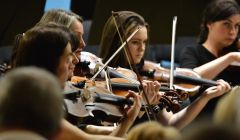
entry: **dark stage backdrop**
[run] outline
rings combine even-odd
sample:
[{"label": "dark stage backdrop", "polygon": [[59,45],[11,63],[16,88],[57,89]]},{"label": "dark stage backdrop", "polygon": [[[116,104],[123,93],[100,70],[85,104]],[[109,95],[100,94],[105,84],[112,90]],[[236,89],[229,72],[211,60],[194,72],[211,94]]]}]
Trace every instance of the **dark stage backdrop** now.
[{"label": "dark stage backdrop", "polygon": [[99,42],[104,23],[106,22],[107,18],[111,15],[111,11],[127,10],[131,10],[136,12],[142,15],[150,25],[150,43],[155,44],[160,44],[171,43],[172,25],[172,20],[174,16],[178,16],[177,31],[177,36],[197,36],[199,30],[199,26],[201,19],[201,15],[204,8],[209,1],[210,0],[197,0],[199,1],[193,0],[97,0],[96,6],[94,11],[92,27],[90,32],[89,45],[99,44]]}]

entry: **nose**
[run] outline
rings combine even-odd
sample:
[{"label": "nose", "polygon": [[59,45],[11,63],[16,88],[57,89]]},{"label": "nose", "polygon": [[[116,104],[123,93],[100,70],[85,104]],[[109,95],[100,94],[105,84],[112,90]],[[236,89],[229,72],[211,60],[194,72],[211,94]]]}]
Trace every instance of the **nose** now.
[{"label": "nose", "polygon": [[237,26],[232,26],[230,32],[230,33],[235,35],[236,34],[238,33],[239,29],[239,27]]},{"label": "nose", "polygon": [[139,51],[145,51],[145,43],[141,43],[138,48]]},{"label": "nose", "polygon": [[83,49],[86,45],[85,40],[84,42],[83,38],[81,38],[80,45],[81,48]]}]

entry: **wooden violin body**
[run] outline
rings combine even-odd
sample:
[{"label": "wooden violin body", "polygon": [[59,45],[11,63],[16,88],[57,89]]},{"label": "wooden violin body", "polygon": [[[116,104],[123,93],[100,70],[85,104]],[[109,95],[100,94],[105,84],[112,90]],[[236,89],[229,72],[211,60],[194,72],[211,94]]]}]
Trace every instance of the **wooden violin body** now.
[{"label": "wooden violin body", "polygon": [[[206,79],[201,78],[198,74],[193,71],[189,69],[179,68],[177,68],[174,72],[173,79],[174,77],[174,89],[175,89],[182,92],[179,93],[186,93],[189,95],[193,95],[199,91],[200,86],[205,85],[210,86],[214,86],[218,84],[214,81]],[[163,68],[153,63],[147,63],[147,64],[143,69],[141,72],[141,73],[143,76],[143,78],[148,79],[156,80],[162,83],[168,83],[170,79],[170,70]]]},{"label": "wooden violin body", "polygon": [[67,105],[68,111],[71,114],[77,117],[83,117],[92,116],[97,118],[103,121],[112,122],[117,122],[126,115],[125,114],[124,108],[133,104],[133,101],[124,97],[120,96],[114,95],[105,89],[100,87],[92,86],[87,88],[82,89],[78,89],[74,87],[71,90],[65,91],[64,95],[65,97],[65,101]]}]

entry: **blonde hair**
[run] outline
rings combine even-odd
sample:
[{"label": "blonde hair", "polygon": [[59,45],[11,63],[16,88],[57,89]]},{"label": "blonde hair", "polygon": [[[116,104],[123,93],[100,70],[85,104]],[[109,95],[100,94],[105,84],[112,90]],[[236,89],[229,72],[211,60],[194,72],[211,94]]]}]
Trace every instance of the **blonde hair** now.
[{"label": "blonde hair", "polygon": [[235,124],[235,125],[240,123],[240,108],[239,110],[240,102],[240,87],[238,86],[237,86],[233,88],[229,94],[224,97],[220,100],[219,100],[214,113],[214,121],[217,123],[224,123]]},{"label": "blonde hair", "polygon": [[157,122],[153,122],[155,121],[151,122],[147,122],[140,124],[136,126],[132,129],[130,131],[127,137],[127,140],[177,140],[181,139],[182,136],[181,136],[180,132],[176,129],[175,128],[166,126],[166,127],[161,125]]},{"label": "blonde hair", "polygon": [[66,11],[61,9],[52,9],[50,10],[45,13],[37,24],[38,25],[45,24],[51,22],[52,22],[63,25],[69,28],[70,28],[73,23],[77,21],[81,22],[82,24],[83,20],[82,17],[81,17],[78,15],[70,11]]}]

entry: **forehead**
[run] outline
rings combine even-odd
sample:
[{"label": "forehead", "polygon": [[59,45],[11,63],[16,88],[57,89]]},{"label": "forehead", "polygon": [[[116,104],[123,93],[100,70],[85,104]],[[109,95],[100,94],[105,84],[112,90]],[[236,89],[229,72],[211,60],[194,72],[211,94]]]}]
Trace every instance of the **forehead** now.
[{"label": "forehead", "polygon": [[147,39],[148,38],[147,29],[146,27],[142,27],[133,37],[132,39]]},{"label": "forehead", "polygon": [[221,22],[228,21],[234,23],[239,23],[240,21],[240,14],[237,14],[233,15],[225,19],[223,19],[215,22]]},{"label": "forehead", "polygon": [[228,18],[228,20],[230,20],[232,22],[238,22],[239,24],[240,20],[240,14],[235,14],[237,15],[234,15]]},{"label": "forehead", "polygon": [[75,32],[77,32],[83,34],[84,32],[83,26],[81,22],[77,20],[76,21],[75,20],[71,26],[71,29]]}]

